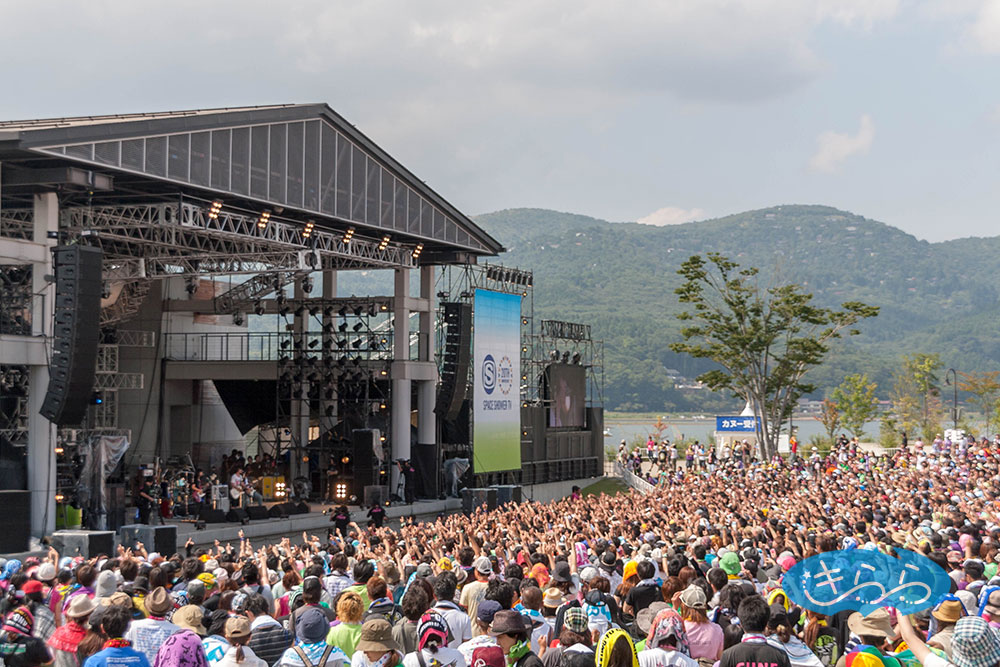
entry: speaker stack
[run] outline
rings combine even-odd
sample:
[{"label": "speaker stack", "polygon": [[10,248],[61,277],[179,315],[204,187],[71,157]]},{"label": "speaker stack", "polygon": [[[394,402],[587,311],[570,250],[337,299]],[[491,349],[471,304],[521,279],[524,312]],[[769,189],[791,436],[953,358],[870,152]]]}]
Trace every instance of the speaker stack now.
[{"label": "speaker stack", "polygon": [[115,532],[109,531],[65,530],[67,531],[55,531],[52,535],[53,546],[60,555],[74,557],[78,555],[88,559],[102,554],[110,557],[115,555]]},{"label": "speaker stack", "polygon": [[255,505],[256,506],[250,506],[246,508],[246,512],[250,520],[262,520],[268,518],[268,511],[267,507]]},{"label": "speaker stack", "polygon": [[473,313],[471,304],[463,302],[442,302],[445,324],[445,336],[439,389],[435,412],[442,421],[454,421],[458,416],[467,393],[469,368],[471,361],[471,345]]},{"label": "speaker stack", "polygon": [[79,245],[58,246],[53,249],[56,282],[55,290],[53,346],[49,366],[49,382],[40,413],[58,426],[77,426],[83,422],[93,394],[98,352],[100,303],[102,288],[102,251],[98,248]]},{"label": "speaker stack", "polygon": [[231,522],[240,523],[249,520],[248,513],[242,508],[231,508],[226,515],[226,521]]},{"label": "speaker stack", "polygon": [[497,495],[496,501],[498,506],[502,506],[511,503],[519,504],[522,500],[522,487],[519,485],[498,485],[495,487]]},{"label": "speaker stack", "polygon": [[481,507],[491,510],[497,509],[498,493],[495,487],[488,488],[467,488],[462,490],[462,496],[463,512],[468,516]]},{"label": "speaker stack", "polygon": [[198,519],[207,523],[222,523],[226,522],[226,512],[220,509],[216,509],[205,506],[203,506],[199,514]]},{"label": "speaker stack", "polygon": [[119,533],[122,545],[126,547],[135,547],[136,542],[142,542],[147,552],[158,552],[166,558],[177,551],[177,527],[173,525],[158,525],[154,526],[142,524],[133,524],[120,527]]},{"label": "speaker stack", "polygon": [[0,506],[3,510],[0,514],[0,553],[15,553],[24,552],[29,549],[31,512],[30,507],[30,491],[22,490],[6,490],[0,492]]}]

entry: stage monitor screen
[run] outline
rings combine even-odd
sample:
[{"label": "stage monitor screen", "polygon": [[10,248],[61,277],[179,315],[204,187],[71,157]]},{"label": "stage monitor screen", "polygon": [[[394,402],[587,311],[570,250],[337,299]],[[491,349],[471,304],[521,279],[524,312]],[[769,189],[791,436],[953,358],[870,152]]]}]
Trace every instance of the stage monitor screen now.
[{"label": "stage monitor screen", "polygon": [[586,397],[586,369],[581,366],[566,364],[550,364],[547,369],[547,387],[550,404],[548,419],[548,427],[553,428],[581,428],[585,426]]}]

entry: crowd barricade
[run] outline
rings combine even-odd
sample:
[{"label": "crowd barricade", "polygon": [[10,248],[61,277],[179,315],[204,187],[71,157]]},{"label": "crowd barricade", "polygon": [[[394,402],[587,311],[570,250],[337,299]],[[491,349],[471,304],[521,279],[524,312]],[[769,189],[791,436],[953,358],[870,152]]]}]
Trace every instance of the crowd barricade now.
[{"label": "crowd barricade", "polygon": [[625,468],[620,461],[616,461],[614,465],[614,474],[621,479],[630,487],[644,493],[649,493],[654,490],[654,486],[647,481],[641,478]]}]

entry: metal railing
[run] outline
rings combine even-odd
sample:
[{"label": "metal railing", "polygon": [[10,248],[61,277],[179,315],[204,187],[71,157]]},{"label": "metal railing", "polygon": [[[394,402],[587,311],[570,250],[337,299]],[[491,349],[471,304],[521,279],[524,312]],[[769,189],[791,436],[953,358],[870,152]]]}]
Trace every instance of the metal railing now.
[{"label": "metal railing", "polygon": [[620,462],[616,461],[614,465],[615,476],[619,477],[629,486],[643,493],[649,493],[653,491],[655,487],[650,483],[627,470]]},{"label": "metal railing", "polygon": [[[277,361],[284,357],[310,356],[321,359],[326,356],[338,359],[345,356],[349,359],[360,357],[365,360],[391,361],[393,357],[392,346],[392,334],[388,332],[372,333],[365,330],[329,333],[313,332],[298,334],[292,332],[276,333],[164,333],[165,359],[183,361]],[[411,346],[411,358],[416,358],[417,346]]]}]

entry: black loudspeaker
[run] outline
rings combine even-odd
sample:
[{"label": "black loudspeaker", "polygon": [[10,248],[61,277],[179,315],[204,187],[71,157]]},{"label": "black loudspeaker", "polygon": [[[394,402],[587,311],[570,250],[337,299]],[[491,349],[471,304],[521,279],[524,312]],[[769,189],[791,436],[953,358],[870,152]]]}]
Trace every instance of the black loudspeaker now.
[{"label": "black loudspeaker", "polygon": [[65,530],[52,533],[53,546],[60,555],[74,557],[78,555],[88,559],[103,554],[110,556],[115,555],[115,533],[111,531],[101,531]]},{"label": "black loudspeaker", "polygon": [[232,508],[225,516],[226,521],[229,522],[241,523],[249,518],[246,511],[242,508]]},{"label": "black loudspeaker", "polygon": [[135,547],[135,542],[142,542],[147,552],[159,552],[165,559],[177,551],[177,527],[173,525],[160,525],[154,526],[142,524],[129,524],[121,527],[119,532],[121,543],[124,547]]},{"label": "black loudspeaker", "polygon": [[382,450],[381,434],[378,429],[356,429],[352,431],[353,451],[353,468],[355,488],[361,488],[379,483],[379,462],[376,456],[376,451]]},{"label": "black loudspeaker", "polygon": [[522,487],[519,485],[499,485],[495,487],[497,494],[497,505],[502,506],[509,503],[520,503],[522,500]]},{"label": "black loudspeaker", "polygon": [[251,506],[246,508],[246,512],[250,520],[262,520],[268,518],[268,509],[263,506]]},{"label": "black loudspeaker", "polygon": [[207,523],[223,523],[227,521],[226,514],[221,510],[205,507],[203,507],[200,512],[198,519]]},{"label": "black loudspeaker", "polygon": [[106,510],[106,525],[107,529],[117,532],[126,523],[125,516],[125,486],[121,483],[108,483],[106,487],[108,500]]},{"label": "black loudspeaker", "polygon": [[310,508],[308,504],[302,501],[301,501],[295,505],[294,514],[307,514],[310,512]]},{"label": "black loudspeaker", "polygon": [[102,289],[102,251],[98,248],[79,245],[58,246],[53,250],[55,273],[54,336],[49,366],[49,382],[40,413],[57,426],[75,426],[82,423],[93,394],[98,353],[100,304]]},{"label": "black loudspeaker", "polygon": [[471,361],[471,346],[473,313],[471,304],[460,302],[442,302],[445,324],[445,336],[439,389],[435,411],[440,419],[449,422],[456,420],[467,394],[469,368]]},{"label": "black loudspeaker", "polygon": [[3,510],[0,514],[0,553],[15,553],[27,551],[29,547],[31,520],[30,497],[31,492],[22,490],[6,490],[0,492],[0,506]]},{"label": "black loudspeaker", "polygon": [[286,518],[290,513],[290,506],[295,506],[291,503],[280,503],[272,506],[268,511],[268,516],[271,518]]},{"label": "black loudspeaker", "polygon": [[412,459],[411,463],[416,473],[414,477],[415,481],[415,495],[420,498],[427,498],[436,499],[439,493],[439,479],[441,467],[438,462],[438,446],[434,444],[417,444],[412,447],[411,454]]},{"label": "black loudspeaker", "polygon": [[468,515],[481,507],[492,510],[497,508],[497,488],[467,488],[462,490],[462,496],[463,512]]}]

